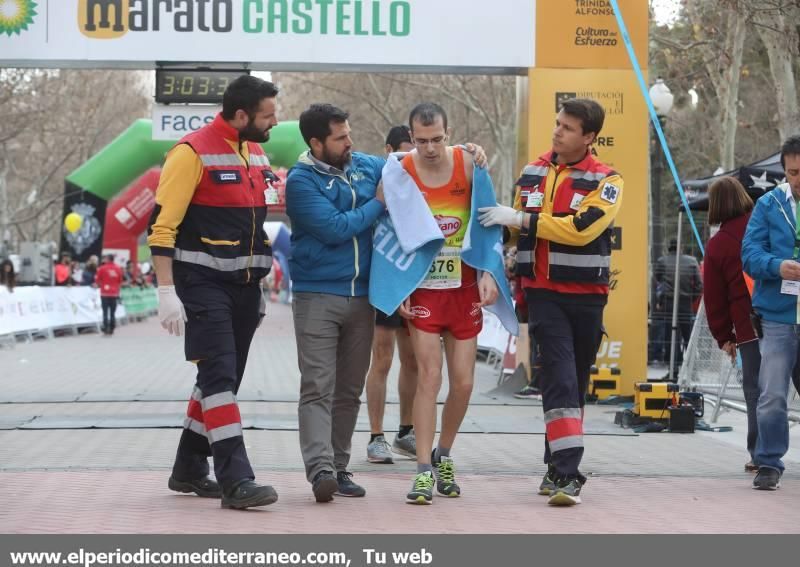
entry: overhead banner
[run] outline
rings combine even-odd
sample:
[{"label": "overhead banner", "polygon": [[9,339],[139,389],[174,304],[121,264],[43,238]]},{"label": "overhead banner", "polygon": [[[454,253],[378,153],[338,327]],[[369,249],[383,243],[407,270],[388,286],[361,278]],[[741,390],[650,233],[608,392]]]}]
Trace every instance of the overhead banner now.
[{"label": "overhead banner", "polygon": [[623,203],[615,223],[611,267],[610,298],[603,317],[608,336],[603,341],[597,359],[598,366],[619,367],[622,371],[623,388],[633,395],[633,382],[646,380],[647,331],[648,187],[648,127],[646,106],[638,87],[634,71],[595,69],[532,69],[530,73],[530,98],[531,120],[529,126],[532,152],[538,156],[549,150],[558,107],[564,99],[577,97],[594,99],[604,107],[606,114],[605,123],[593,151],[598,159],[617,170],[624,179]]},{"label": "overhead banner", "polygon": [[36,67],[66,66],[89,67],[101,66],[151,68],[158,61],[181,62],[238,62],[269,70],[331,70],[331,66],[384,67],[403,69],[424,69],[456,67],[521,72],[534,65],[535,3],[531,0],[493,0],[490,10],[479,6],[466,6],[462,0],[438,0],[434,2],[415,0],[36,0],[18,0],[4,3],[0,15],[0,65]]},{"label": "overhead banner", "polygon": [[[624,42],[618,27],[611,3],[607,0],[540,0],[537,4],[537,19],[539,23],[536,35],[536,67],[563,68],[631,68]],[[649,4],[646,0],[619,0],[619,5],[626,22],[637,57],[641,65],[647,65]]]},{"label": "overhead banner", "polygon": [[212,122],[217,114],[221,111],[221,106],[207,105],[154,105],[152,112],[152,140],[171,140],[176,141]]}]

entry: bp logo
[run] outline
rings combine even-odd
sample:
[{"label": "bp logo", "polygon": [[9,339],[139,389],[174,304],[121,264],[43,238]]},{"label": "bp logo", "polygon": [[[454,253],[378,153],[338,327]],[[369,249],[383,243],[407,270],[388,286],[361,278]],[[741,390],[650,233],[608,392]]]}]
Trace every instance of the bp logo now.
[{"label": "bp logo", "polygon": [[37,3],[31,0],[0,0],[0,34],[5,33],[10,36],[13,34],[17,34],[28,29],[28,25],[32,23],[34,18],[37,14],[35,10]]}]

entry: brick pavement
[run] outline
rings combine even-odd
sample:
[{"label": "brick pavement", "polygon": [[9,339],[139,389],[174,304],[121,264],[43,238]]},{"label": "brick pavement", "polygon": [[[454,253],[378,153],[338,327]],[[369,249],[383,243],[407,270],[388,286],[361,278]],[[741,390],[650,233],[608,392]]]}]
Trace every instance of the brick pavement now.
[{"label": "brick pavement", "polygon": [[[179,430],[157,427],[166,416],[179,416],[193,368],[180,360],[180,343],[162,335],[154,321],[123,327],[112,340],[90,335],[39,342],[0,352],[0,497],[0,532],[23,533],[408,533],[685,533],[796,533],[800,524],[800,444],[795,427],[783,487],[776,493],[760,493],[749,488],[751,476],[740,471],[744,461],[744,415],[725,413],[720,422],[736,427],[733,433],[653,434],[634,436],[588,435],[584,469],[591,477],[585,491],[584,504],[573,509],[549,509],[535,490],[544,471],[541,461],[542,434],[530,434],[542,411],[533,404],[483,396],[493,386],[494,374],[484,367],[478,375],[477,404],[470,409],[466,428],[454,451],[465,496],[459,499],[439,499],[430,507],[408,506],[402,501],[415,467],[413,461],[401,458],[392,466],[371,465],[364,460],[367,433],[355,434],[351,467],[368,491],[367,499],[338,499],[328,506],[314,503],[302,470],[294,421],[298,377],[288,308],[274,305],[270,323],[259,331],[246,378],[245,399],[264,400],[243,402],[243,413],[268,425],[267,429],[246,431],[247,448],[260,480],[274,484],[280,495],[279,503],[265,509],[242,512],[220,510],[217,502],[169,493],[165,486]],[[598,423],[612,421],[612,407],[588,407],[587,416]],[[18,429],[18,425],[47,418],[51,429]],[[120,429],[99,428],[111,417],[127,427]],[[397,411],[395,403],[387,407],[387,430]],[[95,429],[71,429],[89,420]]]}]

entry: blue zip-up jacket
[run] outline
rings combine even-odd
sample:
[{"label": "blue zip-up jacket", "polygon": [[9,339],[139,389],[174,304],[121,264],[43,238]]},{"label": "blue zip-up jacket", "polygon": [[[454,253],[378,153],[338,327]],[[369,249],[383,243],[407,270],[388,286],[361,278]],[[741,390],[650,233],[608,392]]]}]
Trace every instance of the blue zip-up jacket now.
[{"label": "blue zip-up jacket", "polygon": [[[434,259],[444,243],[444,237],[427,204],[413,181],[396,158],[391,156],[384,170],[384,190],[390,214],[382,215],[375,229],[373,260],[370,282],[370,304],[385,313],[393,313],[399,306],[423,281]],[[478,221],[478,208],[497,205],[494,189],[487,170],[475,165],[473,172],[471,214],[462,249],[462,261],[478,270],[491,272],[499,291],[498,301],[486,309],[496,315],[509,333],[518,335],[519,327],[504,270],[501,226],[483,227]]]},{"label": "blue zip-up jacket", "polygon": [[767,321],[789,324],[798,324],[798,296],[781,293],[780,265],[784,260],[793,258],[796,235],[796,220],[790,204],[787,200],[788,185],[784,184],[777,187],[757,201],[746,230],[742,245],[742,261],[744,270],[755,280],[755,285],[752,303],[754,309]]},{"label": "blue zip-up jacket", "polygon": [[293,292],[315,292],[346,296],[367,296],[372,246],[372,225],[384,210],[384,205],[374,198],[385,160],[379,157],[353,152],[351,161],[344,172],[318,161],[306,151],[288,174],[286,186],[286,210],[292,224],[291,249],[289,261]]}]

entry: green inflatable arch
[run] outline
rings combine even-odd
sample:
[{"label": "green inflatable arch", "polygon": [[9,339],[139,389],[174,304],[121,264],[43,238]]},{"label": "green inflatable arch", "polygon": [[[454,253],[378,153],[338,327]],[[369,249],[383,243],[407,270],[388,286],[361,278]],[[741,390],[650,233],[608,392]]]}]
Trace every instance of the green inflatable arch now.
[{"label": "green inflatable arch", "polygon": [[[100,255],[102,247],[102,232],[107,202],[124,189],[150,168],[161,164],[166,153],[175,145],[175,141],[152,140],[152,120],[142,119],[136,121],[113,141],[77,169],[68,175],[65,180],[64,212],[62,218],[72,211],[78,212],[85,219],[80,231],[70,234],[62,227],[60,248],[62,252],[70,252],[73,258],[83,261],[93,254]],[[307,146],[302,138],[297,121],[281,122],[270,131],[270,140],[262,145],[273,167],[291,167]]]}]

